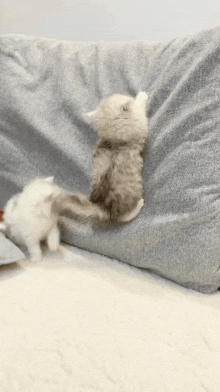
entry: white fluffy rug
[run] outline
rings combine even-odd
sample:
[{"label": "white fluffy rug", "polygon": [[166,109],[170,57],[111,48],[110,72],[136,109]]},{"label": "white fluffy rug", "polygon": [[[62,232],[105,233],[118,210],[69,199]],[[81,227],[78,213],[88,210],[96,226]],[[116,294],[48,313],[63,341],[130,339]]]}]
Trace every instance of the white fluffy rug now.
[{"label": "white fluffy rug", "polygon": [[0,298],[1,303],[0,320],[0,392],[205,392],[220,392],[220,292],[210,295],[204,295],[180,287],[161,278],[110,259],[67,246],[63,257],[47,254],[41,263],[34,264],[27,261],[17,264],[0,267]]}]

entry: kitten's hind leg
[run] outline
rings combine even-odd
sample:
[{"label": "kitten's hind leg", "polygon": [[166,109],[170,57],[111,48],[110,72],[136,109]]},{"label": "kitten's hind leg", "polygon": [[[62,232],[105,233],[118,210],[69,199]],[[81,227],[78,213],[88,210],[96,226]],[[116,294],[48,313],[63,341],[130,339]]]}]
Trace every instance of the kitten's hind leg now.
[{"label": "kitten's hind leg", "polygon": [[133,219],[138,215],[144,204],[144,199],[140,199],[138,203],[137,204],[137,205],[131,212],[127,213],[121,217],[119,221],[122,222],[127,222]]},{"label": "kitten's hind leg", "polygon": [[47,241],[48,247],[50,251],[54,251],[58,250],[60,241],[60,237],[59,228],[58,230],[57,226],[53,226],[47,237]]},{"label": "kitten's hind leg", "polygon": [[33,242],[35,241],[26,241],[26,243],[30,257],[31,261],[37,262],[42,260],[42,254],[40,246],[40,242],[39,241]]}]

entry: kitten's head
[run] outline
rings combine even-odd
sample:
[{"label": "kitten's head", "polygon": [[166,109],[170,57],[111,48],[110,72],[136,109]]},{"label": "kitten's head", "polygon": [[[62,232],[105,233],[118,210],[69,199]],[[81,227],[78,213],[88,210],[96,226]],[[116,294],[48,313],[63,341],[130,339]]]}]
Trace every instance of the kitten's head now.
[{"label": "kitten's head", "polygon": [[60,189],[54,182],[54,178],[52,177],[49,177],[45,178],[38,178],[34,180],[25,186],[22,193],[23,193],[27,196],[32,200],[45,201],[52,201],[56,196],[60,194]]},{"label": "kitten's head", "polygon": [[50,213],[54,200],[60,195],[61,191],[59,187],[53,182],[53,177],[46,178],[42,178],[33,180],[29,184],[25,185],[22,192],[15,195],[7,202],[4,211],[4,221],[5,229],[10,230],[10,226],[14,224],[16,215],[22,213],[23,215],[27,208],[29,214],[32,207],[32,211],[36,208],[39,212],[44,214],[46,216],[50,217]]},{"label": "kitten's head", "polygon": [[97,131],[100,138],[116,141],[120,140],[125,141],[138,141],[141,139],[147,139],[148,127],[146,113],[147,94],[144,92],[140,92],[135,98],[123,95],[117,94],[112,95],[102,100],[99,106],[93,111],[87,114],[89,121]]}]

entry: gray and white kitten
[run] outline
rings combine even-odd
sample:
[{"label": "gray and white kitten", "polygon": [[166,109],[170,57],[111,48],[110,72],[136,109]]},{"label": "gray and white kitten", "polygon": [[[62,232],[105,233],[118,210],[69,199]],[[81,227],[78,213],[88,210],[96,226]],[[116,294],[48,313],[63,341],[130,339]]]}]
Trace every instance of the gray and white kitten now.
[{"label": "gray and white kitten", "polygon": [[148,124],[146,114],[147,93],[143,92],[139,92],[135,98],[128,96],[117,94],[108,97],[101,101],[100,105],[92,112],[88,113],[88,117],[92,125],[98,132],[99,140],[94,150],[93,161],[93,177],[91,185],[91,193],[89,198],[82,194],[74,194],[66,198],[63,203],[63,208],[71,211],[76,218],[85,222],[100,222],[104,221],[121,222],[125,222],[129,221],[137,216],[144,204],[143,195],[142,173],[143,161],[142,154],[148,134]]}]

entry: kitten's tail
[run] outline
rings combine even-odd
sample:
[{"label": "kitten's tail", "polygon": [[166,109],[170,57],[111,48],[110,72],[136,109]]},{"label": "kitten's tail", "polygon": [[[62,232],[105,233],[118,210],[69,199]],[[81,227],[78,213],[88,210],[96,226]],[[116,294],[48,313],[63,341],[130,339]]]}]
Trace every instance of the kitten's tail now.
[{"label": "kitten's tail", "polygon": [[98,223],[103,222],[109,220],[109,214],[104,210],[97,204],[91,202],[85,195],[81,194],[74,194],[72,195],[60,195],[54,200],[53,207],[55,211],[62,215],[69,213],[81,221],[85,222],[89,222]]}]

